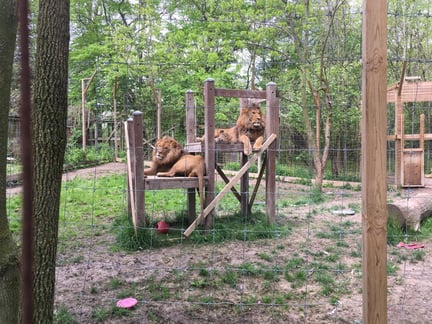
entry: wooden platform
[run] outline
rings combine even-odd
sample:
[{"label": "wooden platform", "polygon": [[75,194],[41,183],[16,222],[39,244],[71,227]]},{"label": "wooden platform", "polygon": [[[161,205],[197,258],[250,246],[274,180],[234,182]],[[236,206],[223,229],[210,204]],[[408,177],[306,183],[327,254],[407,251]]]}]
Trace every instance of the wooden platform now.
[{"label": "wooden platform", "polygon": [[[244,148],[243,143],[230,144],[220,143],[215,143],[215,151],[221,153],[234,153],[238,152],[239,153],[243,152]],[[193,143],[189,143],[185,144],[184,149],[189,153],[201,153],[205,151],[204,144],[205,143],[199,142],[195,142]]]},{"label": "wooden platform", "polygon": [[[142,112],[137,111],[125,122],[128,164],[128,207],[135,228],[146,224],[145,211],[145,198],[144,191],[183,188],[188,189],[188,217],[191,223],[196,219],[197,215],[195,211],[196,189],[198,185],[198,179],[186,177],[164,177],[150,176],[144,177],[143,129]],[[267,215],[269,223],[275,223],[276,206],[275,208],[276,192],[275,175],[279,128],[279,100],[275,83],[269,82],[266,86],[266,90],[237,90],[216,88],[213,79],[207,79],[204,83],[204,134],[214,134],[215,128],[215,97],[226,97],[239,98],[241,103],[243,99],[265,99],[266,105],[265,111],[266,115],[265,138],[273,138],[266,152],[262,165],[260,179],[266,171],[265,179]],[[252,157],[244,154],[243,144],[226,144],[216,143],[213,136],[204,136],[204,142],[198,142],[196,136],[196,127],[195,102],[192,90],[187,90],[186,95],[186,143],[183,147],[186,152],[194,154],[202,154],[205,160],[206,169],[204,206],[210,206],[206,212],[205,224],[201,224],[208,228],[212,226],[215,214],[216,174],[220,175],[230,187],[233,180],[228,178],[218,166],[216,162],[217,154],[224,153],[239,153],[241,167],[250,166]],[[241,186],[238,193],[233,186],[231,190],[239,200],[241,213],[245,215],[250,214],[250,207],[253,203],[256,191],[254,190],[249,200],[248,169],[233,178]]]},{"label": "wooden platform", "polygon": [[[153,190],[174,189],[183,188],[187,189],[194,188],[198,188],[198,178],[194,177],[178,177],[180,176],[172,177],[165,177],[149,176],[145,176],[144,180],[145,190]],[[208,176],[204,177],[205,182],[207,182]]]}]

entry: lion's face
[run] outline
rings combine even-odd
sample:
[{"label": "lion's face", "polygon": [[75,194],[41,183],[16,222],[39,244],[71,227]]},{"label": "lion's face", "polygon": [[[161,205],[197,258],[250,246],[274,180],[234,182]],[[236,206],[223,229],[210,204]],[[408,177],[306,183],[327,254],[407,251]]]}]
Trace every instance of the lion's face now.
[{"label": "lion's face", "polygon": [[241,126],[242,128],[259,130],[264,129],[265,125],[265,121],[261,110],[259,107],[254,107],[250,108],[243,108],[237,122],[237,126]]},{"label": "lion's face", "polygon": [[152,161],[158,164],[162,164],[173,163],[179,159],[183,152],[182,145],[174,139],[168,136],[164,136],[157,141],[154,148],[153,152],[153,156]]}]

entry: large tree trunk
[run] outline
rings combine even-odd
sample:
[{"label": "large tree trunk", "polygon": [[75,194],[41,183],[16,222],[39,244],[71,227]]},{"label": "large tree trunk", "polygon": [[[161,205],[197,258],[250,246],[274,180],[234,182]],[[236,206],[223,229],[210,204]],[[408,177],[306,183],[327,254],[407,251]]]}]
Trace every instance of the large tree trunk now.
[{"label": "large tree trunk", "polygon": [[420,231],[421,222],[428,217],[432,216],[432,190],[424,190],[420,189],[413,192],[409,198],[401,199],[395,201],[387,204],[388,219],[401,227],[406,227],[415,231]]},{"label": "large tree trunk", "polygon": [[69,36],[69,0],[60,1],[47,0],[39,2],[39,9],[37,31],[37,43],[34,86],[33,127],[33,152],[34,166],[33,170],[34,184],[33,188],[35,229],[34,246],[34,302],[35,308],[34,323],[46,324],[53,322],[53,315],[55,284],[55,272],[58,235],[58,223],[62,174],[66,139],[68,60]]},{"label": "large tree trunk", "polygon": [[15,47],[16,29],[15,0],[0,0],[0,323],[9,323],[14,324],[19,322],[20,288],[19,258],[18,249],[9,230],[6,207],[6,164],[7,150],[8,128],[8,120],[13,61]]}]

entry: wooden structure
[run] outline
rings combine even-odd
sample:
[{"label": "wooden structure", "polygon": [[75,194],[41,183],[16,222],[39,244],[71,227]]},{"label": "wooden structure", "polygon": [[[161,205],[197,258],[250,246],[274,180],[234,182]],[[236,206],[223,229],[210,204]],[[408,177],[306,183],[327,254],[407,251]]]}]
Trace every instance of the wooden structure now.
[{"label": "wooden structure", "polygon": [[[216,197],[216,171],[225,180],[226,186],[220,193],[224,195],[231,190],[240,201],[241,210],[244,215],[249,212],[265,169],[266,173],[265,181],[266,185],[266,201],[268,221],[272,224],[275,220],[275,196],[276,190],[275,175],[279,126],[279,101],[275,82],[267,84],[266,90],[239,90],[216,88],[213,79],[209,79],[204,82],[205,136],[204,144],[196,141],[195,109],[193,91],[186,92],[186,124],[187,138],[184,147],[187,152],[197,154],[204,154],[207,174],[206,179],[206,195],[205,204],[208,208],[199,218],[204,220],[207,228],[213,223],[214,209],[221,198],[220,194]],[[154,190],[188,188],[188,215],[191,225],[184,234],[188,237],[199,221],[196,219],[195,190],[198,186],[198,178],[180,177],[171,178],[152,176],[144,177],[143,170],[144,169],[142,112],[135,112],[132,117],[126,123],[126,131],[128,151],[128,179],[129,186],[128,195],[129,209],[135,226],[141,226],[145,224],[145,211],[144,190]],[[254,153],[249,157],[243,154],[243,144],[224,144],[216,143],[213,137],[215,126],[215,101],[217,97],[246,98],[253,98],[266,101],[266,141],[260,151]],[[238,152],[241,156],[241,163],[242,167],[238,174],[230,180],[216,164],[216,153],[231,153]],[[265,160],[251,198],[249,198],[249,183],[248,168],[265,152]],[[235,190],[232,185],[240,180],[240,194]]]},{"label": "wooden structure", "polygon": [[386,144],[386,129],[387,121],[386,117],[387,105],[386,97],[387,79],[387,2],[383,0],[363,0],[362,48],[362,111],[361,130],[362,138],[361,163],[362,185],[362,239],[363,317],[362,323],[366,324],[379,323],[387,323],[387,214],[386,210],[387,194]]},{"label": "wooden structure", "polygon": [[[405,134],[404,119],[404,102],[427,102],[432,101],[432,82],[419,82],[417,79],[405,78],[405,73],[406,61],[403,66],[401,80],[387,89],[387,103],[395,103],[395,135],[388,136],[388,140],[395,140],[395,185],[405,187],[424,187],[424,140],[432,140],[432,134],[424,134],[424,115],[420,115],[420,129],[418,134]],[[418,148],[405,148],[405,140],[411,141],[415,140],[419,141]]]}]

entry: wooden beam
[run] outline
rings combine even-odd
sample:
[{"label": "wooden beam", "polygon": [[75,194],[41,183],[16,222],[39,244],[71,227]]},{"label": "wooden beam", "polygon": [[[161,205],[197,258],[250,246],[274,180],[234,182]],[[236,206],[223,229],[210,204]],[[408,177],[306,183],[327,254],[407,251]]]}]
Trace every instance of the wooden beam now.
[{"label": "wooden beam", "polygon": [[[215,150],[215,141],[213,136],[215,128],[215,84],[214,79],[208,78],[204,83],[204,101],[205,129],[204,131],[205,135],[204,147],[205,155],[206,172],[209,177],[206,190],[206,197],[205,205],[207,206],[213,199],[215,195],[215,186],[216,188],[214,173],[215,175],[215,163],[216,159]],[[210,227],[214,217],[213,213],[206,221],[205,227]]]},{"label": "wooden beam", "polygon": [[387,198],[386,167],[386,122],[387,100],[394,100],[394,94],[388,99],[387,83],[387,0],[363,0],[362,49],[362,119],[361,123],[362,147],[361,171],[362,177],[362,206],[363,260],[362,264],[363,284],[363,323],[387,323],[387,210],[386,202]]},{"label": "wooden beam", "polygon": [[[420,140],[421,138],[421,134],[405,134],[404,137],[405,140]],[[432,140],[432,133],[425,133],[427,134],[423,134],[423,140]],[[388,135],[386,140],[393,141],[399,136],[395,135]]]},{"label": "wooden beam", "polygon": [[186,230],[184,234],[187,238],[191,234],[201,220],[206,218],[210,213],[217,205],[220,201],[231,189],[248,170],[250,167],[266,149],[270,146],[277,137],[275,134],[271,134],[269,138],[265,141],[262,147],[258,152],[254,153],[252,157],[248,161],[238,172],[230,181],[219,193],[207,206],[204,210]]},{"label": "wooden beam", "polygon": [[118,148],[117,121],[117,99],[118,83],[118,79],[116,75],[113,88],[113,111],[114,125],[113,129],[114,143],[114,159],[116,163],[118,159]]},{"label": "wooden beam", "polygon": [[97,72],[97,70],[95,70],[93,74],[92,74],[90,78],[85,78],[81,79],[82,99],[82,129],[82,149],[85,154],[86,151],[86,139],[87,135],[86,116],[86,94],[93,81],[94,78]]},{"label": "wooden beam", "polygon": [[186,106],[186,143],[188,144],[196,142],[196,121],[195,106],[194,93],[191,89],[186,92],[185,98]]},{"label": "wooden beam", "polygon": [[134,226],[135,235],[137,232],[137,218],[135,202],[135,194],[133,178],[134,178],[133,171],[134,171],[133,162],[133,158],[131,153],[133,145],[130,141],[131,138],[133,141],[133,119],[129,118],[124,124],[125,130],[125,136],[127,151],[127,164],[128,186],[128,205],[130,209],[131,213],[132,222]]},{"label": "wooden beam", "polygon": [[[221,178],[223,179],[226,184],[228,184],[230,180],[225,174],[221,168],[216,164],[216,170]],[[231,190],[232,192],[239,202],[241,202],[241,196],[240,194],[235,187],[232,187]]]},{"label": "wooden beam", "polygon": [[266,99],[266,91],[256,90],[244,90],[230,89],[216,88],[215,91],[215,96],[220,97],[244,98],[251,98]]},{"label": "wooden beam", "polygon": [[404,83],[406,67],[407,61],[404,61],[403,63],[401,75],[401,78],[398,84],[398,91],[397,95],[401,97],[403,85]]},{"label": "wooden beam", "polygon": [[249,202],[248,205],[248,213],[251,213],[253,204],[255,200],[257,192],[264,174],[265,168],[266,170],[266,159],[264,159],[264,163],[262,164],[257,178],[256,183]]},{"label": "wooden beam", "polygon": [[[278,138],[270,145],[266,155],[266,176],[265,180],[266,186],[266,201],[267,217],[270,224],[274,224],[276,217],[276,163],[279,147],[279,140]],[[276,83],[270,81],[266,86],[266,137],[268,137],[272,134],[280,134],[280,112],[279,99],[277,96],[277,90]]]},{"label": "wooden beam", "polygon": [[135,188],[134,186],[135,194],[136,215],[137,221],[137,226],[143,226],[146,224],[145,213],[145,196],[144,192],[145,188],[144,177],[144,161],[143,138],[143,121],[142,112],[138,111],[133,112],[134,134],[134,151],[131,153],[134,154],[133,158],[135,162],[134,168],[135,168],[134,172]]}]

